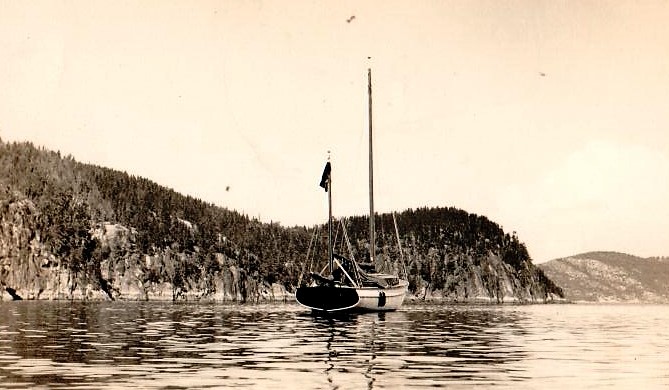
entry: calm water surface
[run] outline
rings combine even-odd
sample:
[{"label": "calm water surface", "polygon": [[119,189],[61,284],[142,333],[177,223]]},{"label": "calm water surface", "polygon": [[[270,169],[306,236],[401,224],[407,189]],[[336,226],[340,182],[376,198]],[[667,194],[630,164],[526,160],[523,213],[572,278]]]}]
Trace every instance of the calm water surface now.
[{"label": "calm water surface", "polygon": [[508,388],[669,388],[669,305],[574,305],[472,306],[406,305],[398,312],[353,315],[340,318],[316,317],[294,304],[258,305],[144,303],[113,302],[102,303],[21,301],[0,303],[0,388],[226,388],[230,387],[269,388],[383,389],[447,386],[451,388],[485,387]]}]

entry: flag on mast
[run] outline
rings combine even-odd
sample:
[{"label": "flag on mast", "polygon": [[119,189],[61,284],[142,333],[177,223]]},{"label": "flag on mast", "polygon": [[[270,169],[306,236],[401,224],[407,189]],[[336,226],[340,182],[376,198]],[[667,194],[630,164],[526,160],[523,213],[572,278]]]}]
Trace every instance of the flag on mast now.
[{"label": "flag on mast", "polygon": [[331,171],[331,165],[329,161],[328,161],[325,166],[319,186],[320,185],[327,193],[329,186]]}]

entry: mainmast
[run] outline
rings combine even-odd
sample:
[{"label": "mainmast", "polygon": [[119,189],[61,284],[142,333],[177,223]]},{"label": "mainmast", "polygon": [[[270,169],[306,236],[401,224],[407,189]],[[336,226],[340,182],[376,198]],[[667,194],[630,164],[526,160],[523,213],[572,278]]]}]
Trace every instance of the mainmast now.
[{"label": "mainmast", "polygon": [[[331,169],[329,169],[328,176],[327,184],[328,200],[328,260],[329,272],[331,276],[333,272],[333,237],[332,214],[332,186],[331,184],[332,180],[331,173]],[[330,154],[328,150],[328,167],[330,167]]]},{"label": "mainmast", "polygon": [[368,67],[368,112],[369,134],[369,198],[370,210],[369,223],[370,245],[369,249],[370,255],[370,261],[373,265],[375,262],[375,251],[376,247],[375,242],[375,223],[373,187],[373,148],[372,125],[372,94],[371,73],[371,69]]}]

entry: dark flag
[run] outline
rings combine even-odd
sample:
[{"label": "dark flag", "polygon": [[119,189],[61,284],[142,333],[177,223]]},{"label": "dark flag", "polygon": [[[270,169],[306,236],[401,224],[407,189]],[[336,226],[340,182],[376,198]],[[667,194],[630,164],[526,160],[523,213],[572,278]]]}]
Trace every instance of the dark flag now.
[{"label": "dark flag", "polygon": [[328,187],[330,180],[331,169],[331,165],[330,162],[327,162],[323,172],[322,177],[320,183],[320,187],[324,188],[326,192],[328,191]]}]

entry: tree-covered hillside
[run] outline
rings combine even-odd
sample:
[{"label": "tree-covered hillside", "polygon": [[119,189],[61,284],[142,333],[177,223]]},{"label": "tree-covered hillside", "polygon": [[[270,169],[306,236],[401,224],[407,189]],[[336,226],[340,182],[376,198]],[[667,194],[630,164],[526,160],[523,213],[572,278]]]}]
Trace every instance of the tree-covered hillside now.
[{"label": "tree-covered hillside", "polygon": [[[467,289],[467,280],[477,275],[490,296],[497,296],[503,274],[500,265],[506,265],[510,273],[524,286],[537,282],[545,286],[546,291],[562,297],[562,291],[539,269],[533,266],[525,245],[519,241],[517,235],[505,233],[500,226],[484,217],[451,207],[449,208],[428,208],[410,209],[397,214],[395,219],[400,235],[400,244],[404,252],[411,290],[417,291],[421,286],[421,282],[425,282],[429,290],[444,290],[445,296],[459,296],[458,287]],[[377,217],[377,246],[386,258],[401,258],[398,248],[393,214],[383,214]],[[368,217],[358,217],[348,218],[348,231],[353,240],[355,249],[364,256],[367,250]],[[389,267],[398,270],[398,264]]]},{"label": "tree-covered hillside", "polygon": [[[170,286],[172,299],[189,296],[204,297],[225,291],[223,296],[243,300],[255,297],[277,284],[292,292],[300,281],[306,281],[305,272],[325,262],[325,230],[321,227],[285,227],[261,222],[236,212],[176,192],[146,179],[110,169],[76,162],[73,158],[25,143],[4,143],[0,142],[0,286],[36,297],[66,284],[70,292],[100,290],[113,299],[131,290],[147,298],[156,286]],[[424,297],[433,291],[443,290],[450,293],[443,295],[456,299],[476,286],[491,298],[499,299],[502,292],[500,270],[513,274],[513,289],[530,289],[530,284],[544,286],[529,295],[560,295],[561,291],[532,264],[524,245],[513,235],[505,234],[498,225],[483,217],[452,208],[424,209],[399,212],[397,219],[412,291]],[[380,267],[400,269],[400,257],[391,214],[379,215],[377,249]],[[367,251],[367,217],[351,217],[344,221],[354,256],[363,256]],[[43,280],[56,271],[58,287]]]}]

